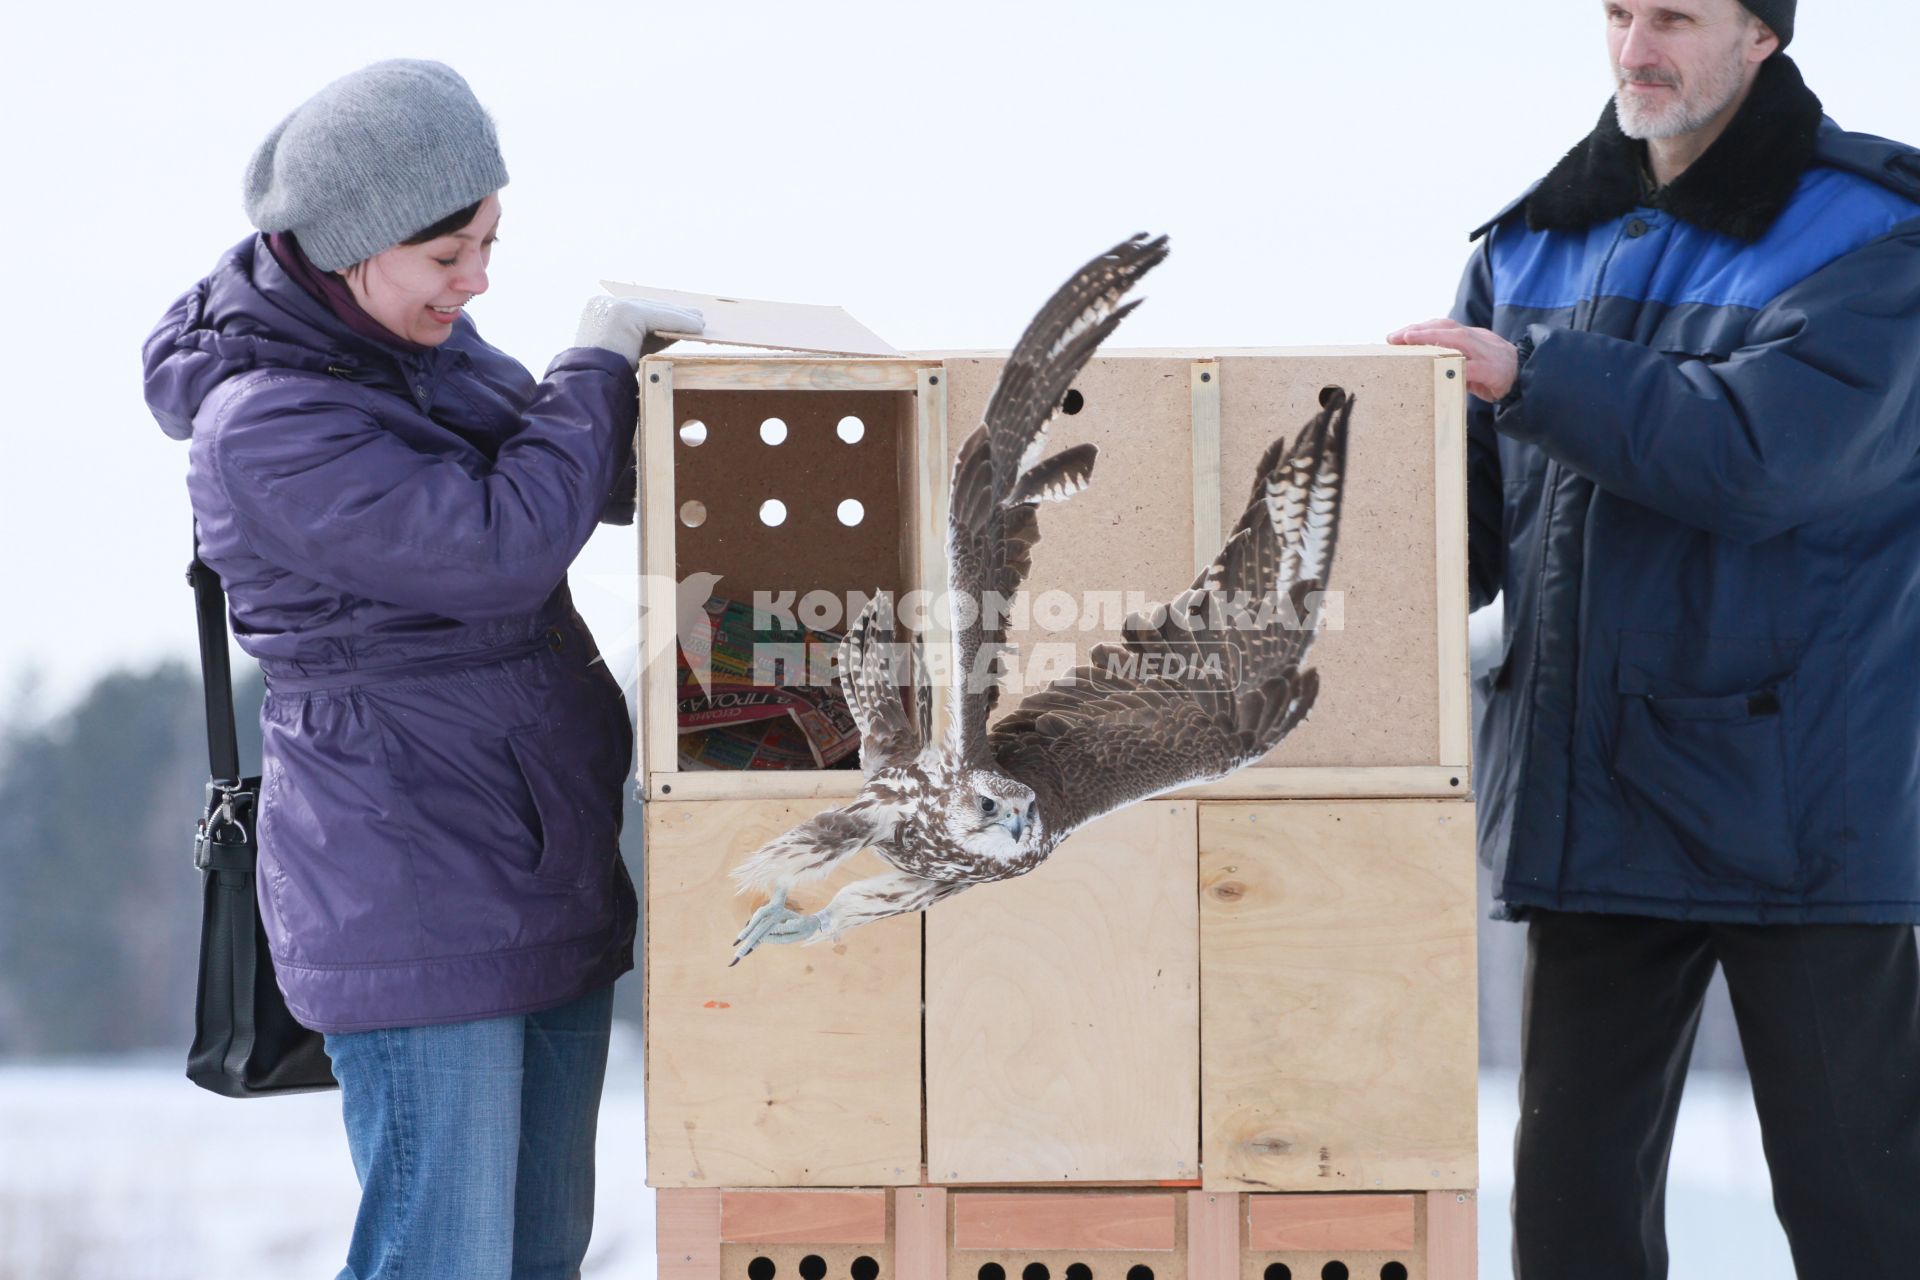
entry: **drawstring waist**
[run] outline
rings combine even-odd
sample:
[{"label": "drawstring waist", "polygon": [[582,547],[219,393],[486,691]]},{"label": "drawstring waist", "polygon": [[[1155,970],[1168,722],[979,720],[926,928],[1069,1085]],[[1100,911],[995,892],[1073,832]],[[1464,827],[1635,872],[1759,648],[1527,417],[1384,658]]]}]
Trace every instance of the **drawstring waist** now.
[{"label": "drawstring waist", "polygon": [[393,663],[385,665],[309,675],[276,676],[263,669],[268,692],[274,694],[294,694],[385,685],[461,670],[492,665],[533,654],[544,648],[560,650],[563,635],[557,627],[550,627],[541,635],[497,646]]}]

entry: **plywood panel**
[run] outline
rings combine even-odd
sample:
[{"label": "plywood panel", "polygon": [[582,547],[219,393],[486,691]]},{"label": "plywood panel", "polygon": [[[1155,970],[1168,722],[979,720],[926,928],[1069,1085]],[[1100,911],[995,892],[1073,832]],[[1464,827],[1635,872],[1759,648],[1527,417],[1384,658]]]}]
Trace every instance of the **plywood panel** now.
[{"label": "plywood panel", "polygon": [[1198,931],[1194,879],[1196,816],[1192,802],[1154,801],[1110,816],[1071,837],[1041,868],[1019,879],[970,889],[927,913],[927,1082],[929,1174],[940,1182],[1130,1181],[1193,1178],[1198,1166]]},{"label": "plywood panel", "polygon": [[1177,1200],[1172,1194],[1057,1195],[1044,1193],[957,1193],[953,1198],[953,1243],[960,1250],[1090,1250],[1173,1251],[1177,1237]]},{"label": "plywood panel", "polygon": [[[763,947],[738,966],[728,967],[733,940],[757,902],[735,894],[726,872],[761,842],[818,811],[818,804],[769,802],[652,803],[647,810],[646,911],[648,1181],[652,1186],[886,1186],[920,1181],[920,916],[900,917],[856,930],[833,944]],[[884,869],[873,854],[853,857],[833,879],[795,891],[793,905],[815,909],[843,882]]]},{"label": "plywood panel", "polygon": [[887,1193],[880,1190],[833,1191],[829,1190],[792,1191],[735,1191],[722,1193],[721,1238],[727,1243],[791,1243],[884,1244],[887,1239]]},{"label": "plywood panel", "polygon": [[1322,389],[1337,385],[1355,396],[1341,523],[1330,590],[1342,593],[1342,629],[1322,631],[1310,652],[1310,663],[1320,671],[1320,695],[1311,716],[1264,763],[1276,766],[1458,764],[1440,757],[1434,473],[1436,420],[1433,357],[1369,355],[1289,358],[1224,357],[1220,360],[1222,519],[1230,529],[1246,505],[1258,460],[1274,439],[1293,435],[1319,411]]},{"label": "plywood panel", "polygon": [[1476,1171],[1475,865],[1473,807],[1458,801],[1360,801],[1339,803],[1202,804],[1200,822],[1204,1176],[1207,1189],[1294,1190],[1417,1190],[1472,1186]]}]

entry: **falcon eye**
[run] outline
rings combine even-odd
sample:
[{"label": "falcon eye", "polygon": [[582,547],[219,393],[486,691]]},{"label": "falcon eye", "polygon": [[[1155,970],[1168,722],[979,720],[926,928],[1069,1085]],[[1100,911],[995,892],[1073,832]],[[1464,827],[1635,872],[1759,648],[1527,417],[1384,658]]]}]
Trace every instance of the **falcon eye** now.
[{"label": "falcon eye", "polygon": [[982,812],[990,817],[997,812],[998,807],[995,801],[991,798],[982,796],[979,801]]}]

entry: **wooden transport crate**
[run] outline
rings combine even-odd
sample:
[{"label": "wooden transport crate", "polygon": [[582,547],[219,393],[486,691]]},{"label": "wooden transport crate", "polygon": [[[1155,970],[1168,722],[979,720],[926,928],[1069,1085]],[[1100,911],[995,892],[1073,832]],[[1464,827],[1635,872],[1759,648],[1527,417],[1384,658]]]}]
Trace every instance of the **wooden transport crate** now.
[{"label": "wooden transport crate", "polygon": [[[1466,643],[1463,361],[1432,349],[1103,352],[1082,373],[1055,423],[1052,448],[1092,440],[1102,451],[1090,491],[1045,511],[1029,589],[1035,611],[1014,633],[1023,659],[1068,663],[1114,632],[1124,609],[1183,590],[1240,514],[1260,451],[1307,422],[1331,387],[1357,397],[1335,589],[1341,625],[1315,641],[1323,691],[1312,718],[1265,762],[1230,779],[1135,806],[1080,831],[1036,872],[816,946],[767,947],[729,968],[733,939],[759,901],[734,894],[727,872],[765,839],[858,790],[858,771],[692,772],[677,768],[672,652],[654,653],[642,682],[640,787],[648,800],[644,873],[648,1182],[658,1189],[660,1272],[672,1280],[1468,1280],[1474,1269],[1475,1094],[1474,871]],[[981,416],[1003,356],[976,352],[864,359],[671,354],[641,363],[645,627],[656,642],[677,628],[674,583],[706,573],[732,598],[941,592],[950,459]],[[870,851],[793,898],[806,911],[882,865]],[[1057,618],[1041,598],[1051,590],[1073,593]],[[783,524],[759,519],[769,499],[786,505]],[[847,498],[861,505],[857,523],[835,516]]]},{"label": "wooden transport crate", "polygon": [[[1052,447],[1092,440],[1103,447],[1090,490],[1045,512],[1029,591],[1030,623],[1015,628],[1021,672],[1039,680],[1114,633],[1127,605],[1168,600],[1215,554],[1246,501],[1258,456],[1273,439],[1298,432],[1334,386],[1357,397],[1342,528],[1331,589],[1340,594],[1339,627],[1320,636],[1311,655],[1323,684],[1316,713],[1263,764],[1192,793],[1196,798],[1462,796],[1470,793],[1466,629],[1463,361],[1437,349],[1378,348],[1101,352],[1083,372],[1056,418]],[[674,624],[674,584],[700,573],[720,575],[715,591],[746,600],[759,590],[797,602],[813,592],[844,602],[856,593],[944,592],[947,487],[952,454],[980,420],[1003,357],[963,354],[864,359],[672,355],[642,362],[643,565],[649,585],[644,625],[656,649]],[[826,798],[854,794],[856,771],[682,772],[677,766],[673,663],[651,661],[642,687],[640,784],[651,799]],[[834,514],[849,497],[863,506],[861,523],[848,528]],[[759,513],[770,499],[784,504],[786,521],[769,527]],[[860,420],[860,441],[845,444],[837,428],[844,418]],[[763,443],[761,427],[775,420],[785,429],[780,444]]]}]

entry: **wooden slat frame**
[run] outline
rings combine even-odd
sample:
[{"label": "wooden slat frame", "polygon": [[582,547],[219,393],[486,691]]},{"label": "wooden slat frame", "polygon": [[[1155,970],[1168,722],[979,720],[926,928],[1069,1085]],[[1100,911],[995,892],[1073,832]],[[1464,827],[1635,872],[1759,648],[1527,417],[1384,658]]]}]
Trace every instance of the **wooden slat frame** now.
[{"label": "wooden slat frame", "polygon": [[1240,1193],[1193,1190],[1187,1193],[1188,1219],[1188,1280],[1240,1280],[1240,1227],[1243,1211],[1243,1197]]},{"label": "wooden slat frame", "polygon": [[944,1187],[899,1188],[894,1194],[894,1235],[893,1280],[947,1280],[948,1238],[948,1193]]},{"label": "wooden slat frame", "polygon": [[1474,1280],[1478,1274],[1477,1230],[1477,1197],[1473,1191],[1431,1191],[1426,1197],[1426,1280]]},{"label": "wooden slat frame", "polygon": [[1123,1194],[972,1193],[957,1193],[952,1200],[953,1248],[960,1250],[1108,1250],[1169,1252],[1176,1248],[1178,1236],[1175,1193]]},{"label": "wooden slat frame", "polygon": [[710,1189],[661,1189],[655,1192],[656,1252],[659,1280],[719,1280],[721,1269],[722,1192]]},{"label": "wooden slat frame", "polygon": [[728,1243],[884,1245],[887,1241],[887,1192],[877,1189],[851,1190],[796,1190],[722,1191],[721,1240]]},{"label": "wooden slat frame", "polygon": [[677,620],[673,588],[677,580],[675,521],[678,515],[673,462],[675,363],[649,358],[642,366],[641,462],[640,481],[643,540],[643,587],[647,612],[642,640],[644,661],[639,683],[642,691],[640,717],[647,749],[639,754],[645,768],[670,772],[677,764],[676,664]]},{"label": "wooden slat frame", "polygon": [[1451,355],[1435,360],[1434,375],[1436,415],[1435,449],[1436,521],[1436,588],[1438,593],[1439,731],[1439,761],[1470,775],[1472,728],[1468,626],[1468,583],[1465,358]]},{"label": "wooden slat frame", "polygon": [[1249,1201],[1248,1249],[1259,1252],[1319,1251],[1412,1251],[1417,1243],[1417,1196],[1410,1194],[1348,1194],[1322,1193],[1255,1195]]},{"label": "wooden slat frame", "polygon": [[1217,360],[1194,361],[1190,371],[1194,533],[1194,574],[1202,573],[1220,553],[1225,536],[1222,514],[1221,465],[1221,397],[1220,366]]}]

